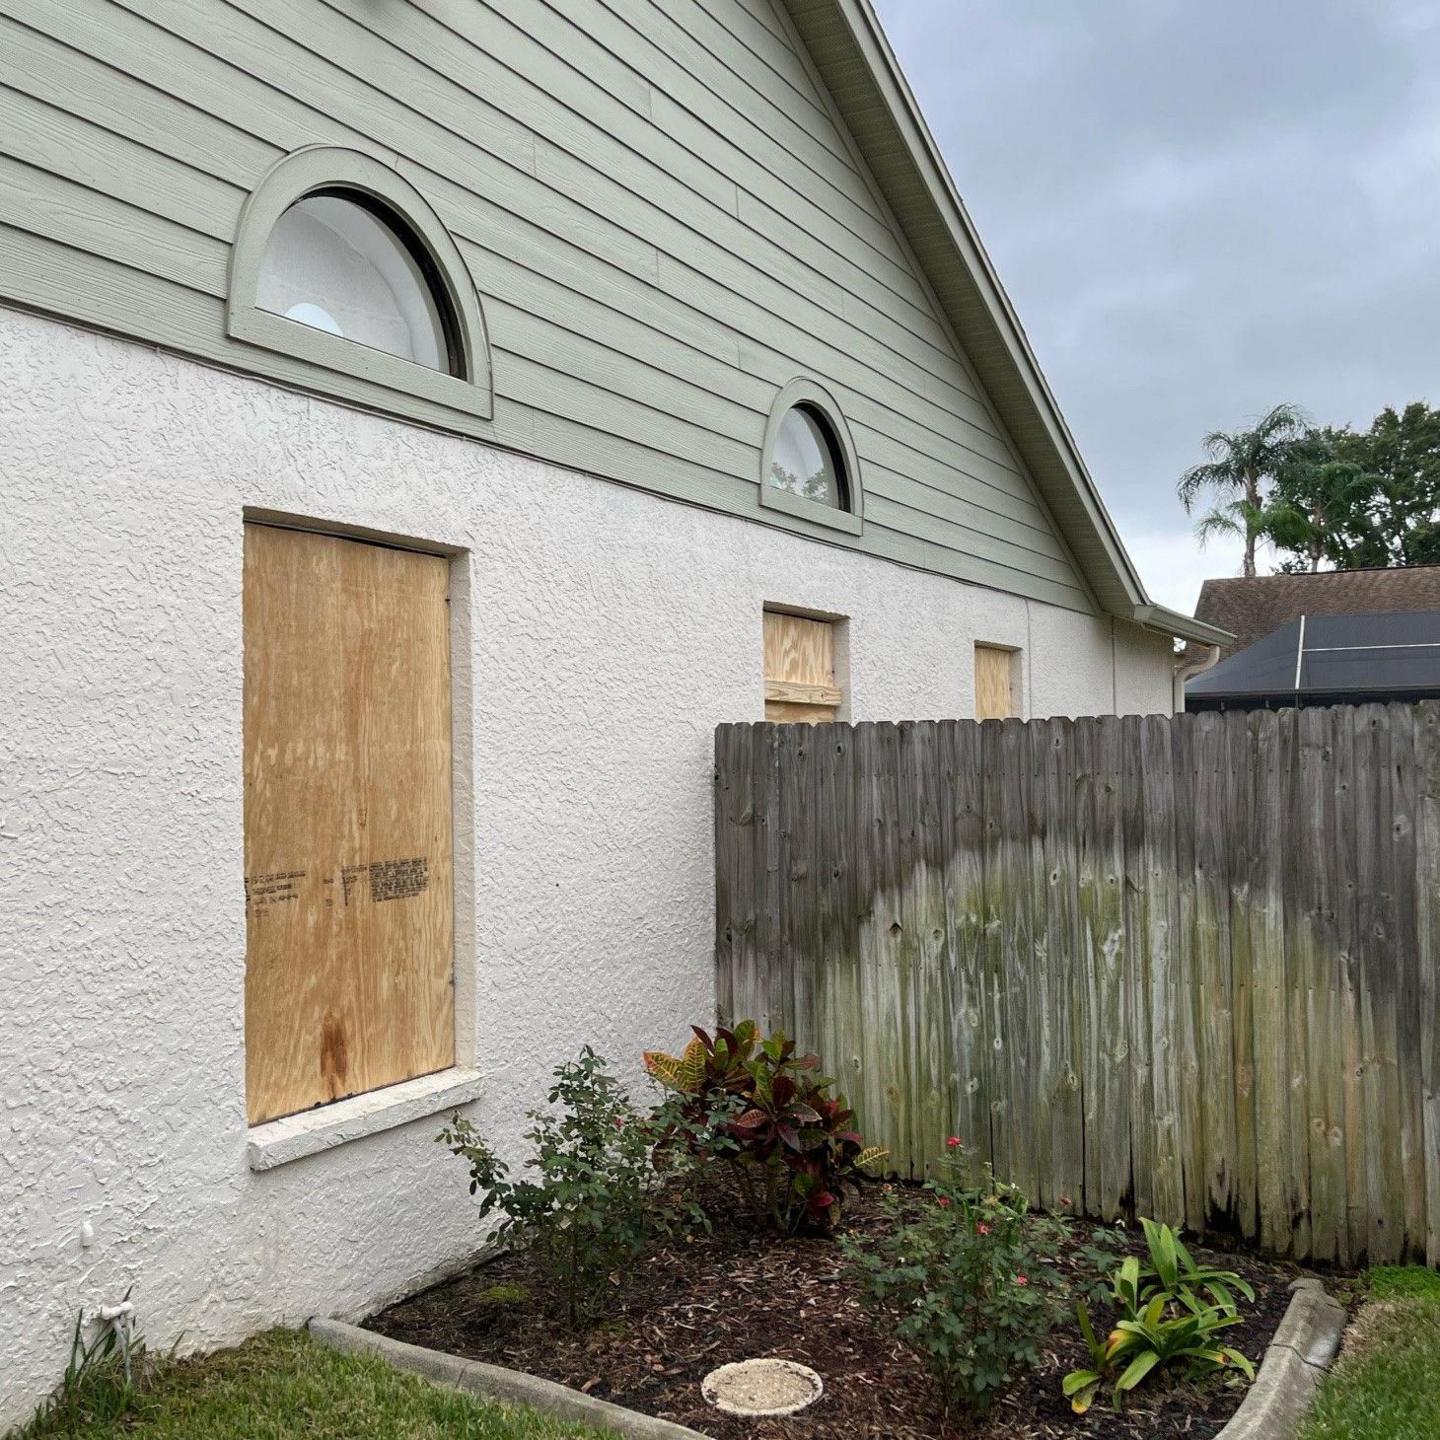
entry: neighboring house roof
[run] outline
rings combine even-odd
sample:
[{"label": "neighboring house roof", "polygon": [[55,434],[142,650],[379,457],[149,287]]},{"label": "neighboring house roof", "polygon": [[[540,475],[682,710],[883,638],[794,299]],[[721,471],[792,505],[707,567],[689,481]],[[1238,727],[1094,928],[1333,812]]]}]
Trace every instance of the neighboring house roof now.
[{"label": "neighboring house roof", "polygon": [[1440,694],[1440,609],[1388,613],[1304,615],[1288,622],[1189,682],[1185,690],[1188,708],[1245,707],[1413,699]]},{"label": "neighboring house roof", "polygon": [[869,0],[783,0],[886,201],[899,222],[935,294],[1104,610],[1159,631],[1206,644],[1226,643],[1226,632],[1152,603],[1077,448],[1017,316],[980,241]]},{"label": "neighboring house roof", "polygon": [[1440,610],[1440,565],[1212,579],[1203,583],[1196,611],[1197,620],[1233,633],[1235,638],[1227,653],[1243,650],[1302,615],[1318,616]]}]

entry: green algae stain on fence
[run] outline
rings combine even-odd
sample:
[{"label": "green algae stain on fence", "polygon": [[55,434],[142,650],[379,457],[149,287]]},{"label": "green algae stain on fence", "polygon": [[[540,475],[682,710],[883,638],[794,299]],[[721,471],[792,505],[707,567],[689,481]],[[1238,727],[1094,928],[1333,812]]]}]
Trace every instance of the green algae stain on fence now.
[{"label": "green algae stain on fence", "polygon": [[1440,710],[1431,704],[1265,714],[807,727],[721,726],[716,739],[717,988],[722,1019],[751,1015],[817,1049],[901,1174],[922,1176],[953,1133],[1046,1206],[1111,1220],[1141,1211],[1197,1229],[1229,1228],[1295,1257],[1379,1262],[1440,1255]]}]

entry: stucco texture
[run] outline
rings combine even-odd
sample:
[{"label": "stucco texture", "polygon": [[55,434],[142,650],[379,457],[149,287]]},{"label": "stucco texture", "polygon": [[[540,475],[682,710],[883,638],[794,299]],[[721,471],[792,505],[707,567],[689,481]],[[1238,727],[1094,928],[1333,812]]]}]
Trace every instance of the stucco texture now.
[{"label": "stucco texture", "polygon": [[149,1343],[209,1347],[318,1312],[353,1315],[472,1250],[480,1236],[462,1167],[434,1143],[435,1120],[421,1120],[257,1175],[247,1167],[244,1093],[241,724],[241,522],[246,506],[453,547],[457,754],[457,994],[476,1065],[491,1075],[476,1118],[509,1152],[552,1064],[587,1042],[631,1067],[643,1046],[678,1044],[688,1023],[712,1016],[711,746],[716,723],[762,716],[761,609],[769,601],[849,616],[847,689],[852,719],[971,715],[975,640],[1025,647],[1026,710],[1033,715],[1169,709],[1169,646],[1162,637],[961,584],[342,407],[33,316],[0,311],[0,690],[0,1231],[0,1425],[18,1418],[59,1376],[75,1313],[132,1292]]}]

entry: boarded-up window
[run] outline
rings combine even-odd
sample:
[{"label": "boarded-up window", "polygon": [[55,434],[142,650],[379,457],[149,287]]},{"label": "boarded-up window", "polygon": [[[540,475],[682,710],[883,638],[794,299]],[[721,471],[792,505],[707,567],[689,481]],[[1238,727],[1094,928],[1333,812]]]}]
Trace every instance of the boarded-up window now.
[{"label": "boarded-up window", "polygon": [[448,1067],[454,1063],[450,690],[447,562],[440,557],[268,526],[248,525],[244,534],[244,833],[247,934],[245,1001],[247,1111],[252,1124]]},{"label": "boarded-up window", "polygon": [[980,720],[1012,718],[1019,715],[1017,675],[1019,651],[977,643],[975,647],[975,672],[976,718]]},{"label": "boarded-up window", "polygon": [[835,628],[834,623],[767,610],[764,615],[765,719],[782,723],[830,723],[837,719],[842,697],[835,674]]}]

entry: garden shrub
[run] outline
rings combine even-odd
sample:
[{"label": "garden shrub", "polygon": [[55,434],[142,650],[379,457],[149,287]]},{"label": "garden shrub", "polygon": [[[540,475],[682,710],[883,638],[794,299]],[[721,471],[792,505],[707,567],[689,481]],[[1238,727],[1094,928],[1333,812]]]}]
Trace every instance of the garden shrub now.
[{"label": "garden shrub", "polygon": [[1105,1382],[1111,1382],[1117,1403],[1154,1373],[1168,1367],[1179,1367],[1195,1378],[1229,1366],[1253,1380],[1253,1365],[1241,1352],[1223,1343],[1221,1332],[1241,1323],[1237,1295],[1254,1302],[1252,1287],[1235,1272],[1198,1265],[1172,1228],[1142,1218],[1148,1253],[1147,1263],[1134,1256],[1126,1257],[1110,1276],[1110,1292],[1118,1319],[1103,1340],[1096,1334],[1087,1305],[1082,1301],[1077,1308],[1080,1328],[1091,1357],[1090,1366],[1067,1374],[1062,1387],[1076,1414],[1086,1413]]},{"label": "garden shrub", "polygon": [[753,1020],[710,1034],[698,1027],[681,1057],[648,1051],[643,1058],[648,1071],[669,1093],[677,1133],[696,1156],[724,1160],[738,1178],[748,1212],[782,1233],[832,1228],[841,1213],[845,1186],[854,1184],[861,1171],[885,1158],[886,1151],[866,1146],[843,1095],[833,1092],[835,1080],[819,1073],[821,1060],[813,1054],[796,1056],[796,1042],[777,1031],[762,1039]]},{"label": "garden shrub", "polygon": [[572,1324],[596,1310],[612,1276],[641,1254],[658,1235],[683,1222],[684,1216],[667,1202],[668,1171],[655,1166],[653,1152],[660,1132],[650,1117],[637,1112],[620,1083],[607,1072],[606,1061],[586,1046],[577,1060],[556,1067],[548,1099],[551,1109],[530,1111],[526,1138],[534,1152],[526,1167],[537,1171],[537,1179],[511,1180],[509,1170],[471,1123],[457,1114],[437,1139],[470,1165],[470,1193],[480,1195],[480,1217],[497,1212],[504,1217],[495,1232],[496,1241],[523,1249],[562,1292]]},{"label": "garden shrub", "polygon": [[987,1165],[979,1186],[966,1186],[961,1143],[952,1137],[949,1156],[940,1162],[942,1177],[927,1183],[920,1213],[912,1214],[914,1202],[893,1191],[883,1201],[891,1227],[876,1241],[843,1236],[841,1246],[870,1303],[893,1320],[895,1335],[922,1357],[946,1404],[982,1414],[1019,1369],[1038,1364],[1041,1344],[1059,1317],[1059,1276],[1047,1260],[1046,1231],[1030,1219],[1025,1195],[1016,1187],[997,1180]]}]

